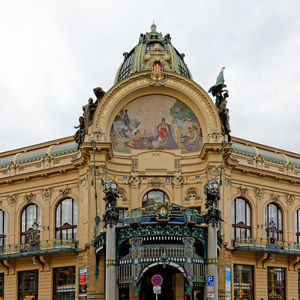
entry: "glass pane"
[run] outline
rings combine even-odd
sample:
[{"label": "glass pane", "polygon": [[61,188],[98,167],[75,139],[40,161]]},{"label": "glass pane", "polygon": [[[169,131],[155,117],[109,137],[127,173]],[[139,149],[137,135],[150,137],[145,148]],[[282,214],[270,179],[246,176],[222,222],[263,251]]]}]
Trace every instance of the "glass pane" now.
[{"label": "glass pane", "polygon": [[61,227],[62,223],[61,225],[61,220],[60,216],[61,212],[60,214],[61,210],[61,204],[60,202],[56,209],[56,227]]},{"label": "glass pane", "polygon": [[6,216],[4,212],[3,211],[4,225],[4,230],[3,234],[6,235],[7,231],[7,225]]},{"label": "glass pane", "polygon": [[72,225],[72,199],[66,199],[61,202],[62,208],[62,217],[61,215],[62,221],[62,227],[65,223],[66,224]]},{"label": "glass pane", "polygon": [[247,202],[246,204],[246,208],[247,216],[246,224],[247,226],[251,226],[251,211],[250,206]]},{"label": "glass pane", "polygon": [[236,224],[235,219],[235,200],[232,205],[232,224]]},{"label": "glass pane", "polygon": [[236,199],[236,224],[240,223],[241,222],[245,224],[246,220],[245,211],[245,200],[241,199]]},{"label": "glass pane", "polygon": [[75,201],[73,199],[73,225],[77,225],[77,205]]}]

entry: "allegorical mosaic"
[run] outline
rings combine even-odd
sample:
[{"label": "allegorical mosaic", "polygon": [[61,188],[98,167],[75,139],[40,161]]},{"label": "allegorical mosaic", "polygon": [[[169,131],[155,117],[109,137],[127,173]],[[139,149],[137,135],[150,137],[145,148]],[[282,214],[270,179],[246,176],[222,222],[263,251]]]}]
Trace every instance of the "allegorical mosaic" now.
[{"label": "allegorical mosaic", "polygon": [[111,128],[110,137],[114,151],[126,153],[130,153],[132,149],[157,149],[161,150],[174,149],[180,149],[184,152],[194,152],[199,151],[202,145],[202,131],[199,122],[197,118],[190,108],[180,101],[169,96],[159,95],[149,95],[138,98],[127,104],[119,113],[115,118]]}]

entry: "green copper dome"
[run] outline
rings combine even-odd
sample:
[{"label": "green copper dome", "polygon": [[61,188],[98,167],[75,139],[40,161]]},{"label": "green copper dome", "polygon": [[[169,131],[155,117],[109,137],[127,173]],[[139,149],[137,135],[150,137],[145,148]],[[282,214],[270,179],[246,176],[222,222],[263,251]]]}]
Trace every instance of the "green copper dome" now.
[{"label": "green copper dome", "polygon": [[156,25],[152,23],[151,31],[140,35],[138,45],[133,48],[129,53],[127,52],[123,53],[124,59],[115,77],[115,83],[134,73],[149,70],[153,70],[154,67],[160,68],[165,71],[172,71],[192,79],[192,76],[187,66],[184,61],[184,54],[180,54],[173,46],[171,43],[171,38],[169,34],[167,34],[163,37],[162,33],[158,33],[156,30]]}]

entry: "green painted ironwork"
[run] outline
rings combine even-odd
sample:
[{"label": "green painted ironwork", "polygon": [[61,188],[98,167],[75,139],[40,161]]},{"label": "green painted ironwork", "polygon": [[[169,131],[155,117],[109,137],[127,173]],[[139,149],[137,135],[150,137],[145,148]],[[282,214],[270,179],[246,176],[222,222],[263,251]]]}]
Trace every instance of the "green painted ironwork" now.
[{"label": "green painted ironwork", "polygon": [[0,248],[0,259],[23,256],[39,255],[42,254],[60,252],[76,252],[78,245],[78,241],[72,240],[57,240],[56,239],[49,241],[50,240],[40,241],[33,241],[27,244],[14,244],[6,245]]},{"label": "green painted ironwork", "polygon": [[300,254],[300,244],[283,241],[279,241],[271,242],[271,240],[262,239],[250,238],[246,238],[242,239],[237,239],[232,241],[232,244],[236,251],[237,250],[250,250],[262,252],[273,252],[291,254]]}]

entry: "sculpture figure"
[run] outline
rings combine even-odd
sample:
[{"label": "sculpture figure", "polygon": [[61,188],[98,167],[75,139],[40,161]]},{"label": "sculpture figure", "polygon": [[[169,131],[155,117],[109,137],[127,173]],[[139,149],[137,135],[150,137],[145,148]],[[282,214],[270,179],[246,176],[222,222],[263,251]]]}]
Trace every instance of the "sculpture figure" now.
[{"label": "sculpture figure", "polygon": [[85,132],[84,117],[80,116],[79,119],[79,124],[78,126],[74,126],[75,129],[78,129],[75,134],[74,137],[77,144],[78,144],[78,148],[82,145],[84,140]]},{"label": "sculpture figure", "polygon": [[223,89],[226,87],[224,77],[224,71],[225,67],[223,67],[219,74],[217,78],[216,84],[210,88],[208,92],[212,94],[214,98],[215,96],[215,104],[217,108],[221,123],[222,134],[227,136],[228,138],[228,142],[232,141],[231,140],[230,134],[231,130],[230,131],[229,116],[229,110],[227,107],[227,102],[226,98],[228,98],[229,97],[228,90]]},{"label": "sculpture figure", "polygon": [[78,126],[74,126],[75,129],[78,129],[74,136],[75,140],[77,143],[79,148],[83,143],[85,135],[88,131],[88,127],[92,124],[95,113],[99,102],[104,95],[106,93],[99,87],[93,89],[94,92],[96,96],[97,100],[94,102],[92,98],[89,98],[88,103],[82,107],[83,111],[83,116],[80,116],[79,120],[79,124]]}]

